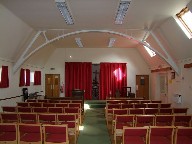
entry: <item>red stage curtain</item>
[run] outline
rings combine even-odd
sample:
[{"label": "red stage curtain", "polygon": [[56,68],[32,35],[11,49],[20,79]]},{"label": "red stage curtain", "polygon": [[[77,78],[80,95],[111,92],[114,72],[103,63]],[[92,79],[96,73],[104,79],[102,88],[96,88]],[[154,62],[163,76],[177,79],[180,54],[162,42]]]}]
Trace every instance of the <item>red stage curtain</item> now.
[{"label": "red stage curtain", "polygon": [[26,71],[26,81],[25,86],[30,86],[30,70],[28,69],[24,70]]},{"label": "red stage curtain", "polygon": [[41,71],[35,71],[34,74],[34,85],[41,85]]},{"label": "red stage curtain", "polygon": [[0,84],[0,88],[8,88],[9,86],[9,81],[8,70],[8,66],[2,66],[1,79]]},{"label": "red stage curtain", "polygon": [[100,100],[104,100],[109,96],[115,96],[115,93],[117,89],[121,91],[122,89],[122,87],[127,86],[127,76],[126,63],[101,63],[100,66],[100,93],[99,98]]},{"label": "red stage curtain", "polygon": [[65,65],[65,96],[67,97],[71,97],[72,95],[72,90],[74,89],[78,89],[85,90],[84,99],[88,100],[91,99],[92,95],[92,63],[90,62],[66,62]]},{"label": "red stage curtain", "polygon": [[25,69],[21,68],[20,73],[20,78],[19,87],[21,87],[25,85]]}]

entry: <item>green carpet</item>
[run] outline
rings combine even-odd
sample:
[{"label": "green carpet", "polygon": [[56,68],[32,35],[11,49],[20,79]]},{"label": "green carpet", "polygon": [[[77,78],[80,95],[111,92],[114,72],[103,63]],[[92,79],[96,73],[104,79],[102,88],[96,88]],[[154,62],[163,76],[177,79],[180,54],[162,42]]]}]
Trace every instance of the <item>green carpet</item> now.
[{"label": "green carpet", "polygon": [[89,143],[94,144],[111,144],[110,138],[108,132],[104,115],[104,109],[99,108],[95,109],[91,108],[93,109],[86,110],[84,121],[83,123],[84,129],[82,132],[81,130],[78,139],[77,144],[85,144]]}]

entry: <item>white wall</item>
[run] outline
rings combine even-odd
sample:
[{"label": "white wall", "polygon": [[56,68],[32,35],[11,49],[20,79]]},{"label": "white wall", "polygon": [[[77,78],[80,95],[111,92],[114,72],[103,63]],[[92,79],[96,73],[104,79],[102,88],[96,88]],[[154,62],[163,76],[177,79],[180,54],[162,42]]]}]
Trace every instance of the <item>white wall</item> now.
[{"label": "white wall", "polygon": [[[8,66],[9,74],[9,87],[7,88],[0,88],[0,99],[3,99],[18,96],[22,95],[22,88],[24,87],[19,87],[20,70],[18,71],[14,74],[13,71],[13,62],[12,62],[9,60],[5,60],[2,58],[0,58],[0,68],[2,65],[7,66]],[[0,112],[2,111],[1,106],[15,106],[17,101],[18,102],[23,101],[22,97],[18,98],[12,99],[0,101]],[[44,90],[43,86],[34,86],[32,82],[30,85],[31,86],[26,87],[28,88],[28,92],[31,93],[35,92],[39,92],[43,90]],[[29,66],[22,66],[22,68],[27,68],[31,70],[32,71],[39,70],[43,70],[41,68]],[[42,77],[43,75],[45,74],[42,72]],[[43,81],[43,78],[43,77],[42,78]]]},{"label": "white wall", "polygon": [[[64,66],[65,62],[90,62],[94,63],[109,62],[122,62],[127,63],[127,78],[128,86],[132,87],[133,92],[135,92],[135,87],[136,83],[135,79],[136,75],[143,74],[149,75],[150,73],[148,66],[142,58],[137,49],[131,48],[128,49],[124,48],[67,48],[69,49],[61,48],[57,48],[47,62],[45,66],[45,74],[53,73],[54,74],[60,74],[61,76],[61,83],[65,82],[64,77]],[[55,70],[50,70],[50,68],[55,68]],[[71,56],[72,58],[68,57]]]}]

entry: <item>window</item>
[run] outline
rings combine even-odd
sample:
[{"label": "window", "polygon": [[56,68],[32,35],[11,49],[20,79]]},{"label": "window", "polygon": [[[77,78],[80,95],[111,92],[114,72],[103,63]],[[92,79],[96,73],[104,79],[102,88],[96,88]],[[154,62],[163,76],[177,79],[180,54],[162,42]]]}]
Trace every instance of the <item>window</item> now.
[{"label": "window", "polygon": [[30,82],[34,83],[34,72],[30,72]]},{"label": "window", "polygon": [[[147,47],[148,46],[143,45],[148,53],[151,57],[153,57],[157,54],[152,50]],[[146,44],[150,46],[146,41],[145,42]]]},{"label": "window", "polygon": [[186,6],[185,8],[180,11],[180,12],[176,14],[176,21],[181,28],[189,39],[191,39],[192,37],[192,14],[188,8]]}]

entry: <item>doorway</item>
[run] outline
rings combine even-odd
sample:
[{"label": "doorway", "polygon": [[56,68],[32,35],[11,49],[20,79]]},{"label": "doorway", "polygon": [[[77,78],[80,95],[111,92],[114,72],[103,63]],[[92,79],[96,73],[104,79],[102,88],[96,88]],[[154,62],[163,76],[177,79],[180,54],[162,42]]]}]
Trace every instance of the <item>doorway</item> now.
[{"label": "doorway", "polygon": [[50,97],[53,98],[53,97],[55,98],[60,96],[60,74],[45,74],[45,93],[46,97]]},{"label": "doorway", "polygon": [[149,99],[149,75],[136,75],[136,98],[140,98]]}]

